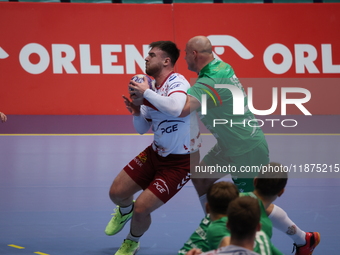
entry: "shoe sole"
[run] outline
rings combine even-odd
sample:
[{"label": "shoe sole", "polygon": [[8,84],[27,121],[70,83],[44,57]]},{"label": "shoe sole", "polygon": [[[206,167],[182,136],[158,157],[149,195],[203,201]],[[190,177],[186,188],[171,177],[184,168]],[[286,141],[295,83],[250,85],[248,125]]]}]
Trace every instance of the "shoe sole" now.
[{"label": "shoe sole", "polygon": [[121,230],[122,232],[122,230],[128,221],[129,223],[130,219],[131,221],[132,215],[128,220],[127,219],[123,225],[120,230],[112,234],[111,233],[109,234],[105,231],[104,231],[106,235],[111,236],[118,234]]}]

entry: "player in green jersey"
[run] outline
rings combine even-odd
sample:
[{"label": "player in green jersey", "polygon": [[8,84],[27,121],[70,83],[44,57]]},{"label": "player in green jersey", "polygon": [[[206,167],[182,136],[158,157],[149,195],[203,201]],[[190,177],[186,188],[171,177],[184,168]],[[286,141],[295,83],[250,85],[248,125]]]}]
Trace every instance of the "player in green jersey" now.
[{"label": "player in green jersey", "polygon": [[[198,78],[195,83],[188,91],[188,95],[186,104],[180,116],[185,116],[193,111],[197,111],[206,127],[210,130],[217,140],[216,144],[201,161],[200,167],[215,166],[219,165],[236,169],[232,174],[233,180],[241,192],[248,192],[253,190],[253,180],[256,174],[247,173],[246,176],[240,172],[242,167],[260,167],[266,165],[269,161],[269,156],[268,147],[263,132],[256,124],[252,113],[248,110],[247,103],[247,98],[243,88],[230,65],[222,61],[215,59],[212,50],[212,45],[208,38],[204,36],[195,36],[188,41],[185,50],[186,54],[185,58],[189,70],[193,71],[198,74]],[[276,205],[272,211],[270,217],[274,226],[292,238],[296,247],[296,251],[295,255],[310,255],[321,240],[318,232],[311,232],[307,233],[298,228],[295,223],[291,221],[286,212]],[[219,179],[221,175],[202,176],[206,178],[195,178],[195,174],[192,170],[192,181],[197,192],[203,209],[205,210],[206,197],[206,193],[210,185]],[[240,115],[233,115],[234,111],[233,104],[235,100],[230,89],[243,92],[237,97],[243,97],[244,101],[243,108],[244,114]],[[221,88],[216,84],[223,84],[229,88]],[[223,125],[217,124],[216,119],[222,120]]]},{"label": "player in green jersey", "polygon": [[[214,58],[210,41],[206,37],[200,36],[190,39],[185,48],[186,55],[185,57],[189,70],[198,73],[198,78],[195,83],[188,91],[187,102],[182,112],[182,116],[185,116],[196,109],[203,123],[215,137],[217,142],[200,163],[201,166],[231,166],[237,170],[231,173],[234,182],[238,187],[241,192],[253,191],[253,179],[258,173],[241,173],[240,168],[247,166],[259,166],[269,164],[269,155],[267,143],[264,135],[260,127],[255,122],[254,116],[249,110],[247,106],[247,99],[242,86],[230,65]],[[222,176],[229,173],[214,174],[208,178],[204,176],[196,176],[204,178],[194,178],[196,173],[192,171],[193,183],[201,201],[203,208],[206,201],[206,192],[209,186]],[[217,84],[231,85],[234,88],[242,92],[244,98],[244,102],[243,106],[244,114],[240,115],[233,114],[233,96],[231,90],[224,88],[219,88]],[[206,115],[202,110],[203,102],[206,102]],[[229,123],[221,124],[215,120],[222,120]],[[206,101],[201,99],[206,96]]]}]

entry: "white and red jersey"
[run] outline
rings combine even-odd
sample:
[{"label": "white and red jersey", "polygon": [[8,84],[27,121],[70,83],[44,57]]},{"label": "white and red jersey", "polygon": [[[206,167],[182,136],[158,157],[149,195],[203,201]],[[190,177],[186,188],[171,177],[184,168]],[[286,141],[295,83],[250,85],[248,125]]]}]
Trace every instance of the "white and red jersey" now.
[{"label": "white and red jersey", "polygon": [[[145,119],[151,120],[151,126],[154,133],[153,149],[158,152],[158,154],[164,157],[170,154],[188,154],[197,151],[201,145],[201,140],[196,113],[195,111],[185,117],[175,117],[159,110],[150,102],[141,106],[141,113]],[[159,96],[168,97],[174,93],[184,93],[185,95],[190,86],[189,82],[180,74],[176,73],[171,73],[161,86],[157,86],[155,91]],[[186,100],[185,96],[182,100]]]}]

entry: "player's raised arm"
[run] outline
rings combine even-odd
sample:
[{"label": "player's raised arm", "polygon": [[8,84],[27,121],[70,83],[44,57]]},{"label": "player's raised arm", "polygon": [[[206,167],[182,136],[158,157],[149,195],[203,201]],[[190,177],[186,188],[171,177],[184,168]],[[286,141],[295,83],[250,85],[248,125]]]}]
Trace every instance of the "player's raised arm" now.
[{"label": "player's raised arm", "polygon": [[[144,81],[140,83],[133,81],[130,82],[129,89],[133,90],[136,96],[136,98],[143,97],[147,100],[156,108],[163,113],[174,117],[178,117],[181,113],[185,104],[186,100],[186,90],[189,85],[178,82],[178,84],[171,85],[180,89],[172,91],[171,90],[168,96],[164,96],[157,94],[154,90],[150,89],[147,83],[146,78],[144,78]],[[179,79],[180,81],[180,77],[176,77]],[[172,75],[176,76],[175,74]]]},{"label": "player's raised arm", "polygon": [[178,117],[181,113],[186,101],[186,94],[181,91],[182,92],[175,92],[168,96],[161,96],[154,92],[150,90],[147,90],[144,94],[144,98],[146,99],[160,111],[163,113],[173,117]]}]

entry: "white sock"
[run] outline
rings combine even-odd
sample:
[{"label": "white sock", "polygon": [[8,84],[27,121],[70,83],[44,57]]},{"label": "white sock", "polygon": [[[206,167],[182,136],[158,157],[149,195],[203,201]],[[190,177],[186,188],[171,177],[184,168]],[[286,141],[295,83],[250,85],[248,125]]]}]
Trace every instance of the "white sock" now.
[{"label": "white sock", "polygon": [[133,207],[134,203],[131,203],[130,205],[126,207],[121,207],[120,205],[119,209],[122,215],[125,215],[129,213],[133,210]]},{"label": "white sock", "polygon": [[299,228],[288,216],[286,212],[283,209],[276,205],[275,204],[273,210],[269,216],[273,224],[273,226],[283,232],[289,236],[293,239],[295,244],[298,246],[304,245],[306,242],[305,238],[306,234],[306,233]]},{"label": "white sock", "polygon": [[131,240],[137,242],[139,242],[139,240],[141,236],[135,236],[131,234],[131,231],[130,231],[126,238],[126,239]]},{"label": "white sock", "polygon": [[207,194],[205,194],[201,196],[200,195],[199,199],[205,215],[206,215],[206,208],[207,198]]}]

